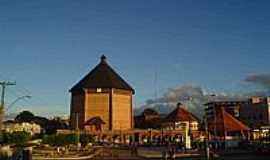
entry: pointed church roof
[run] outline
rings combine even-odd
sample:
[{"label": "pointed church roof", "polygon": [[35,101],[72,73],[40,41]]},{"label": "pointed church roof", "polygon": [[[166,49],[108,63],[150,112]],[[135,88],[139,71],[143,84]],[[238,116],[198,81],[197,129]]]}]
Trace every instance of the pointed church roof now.
[{"label": "pointed church roof", "polygon": [[135,93],[134,89],[123,79],[115,72],[111,66],[107,63],[106,59],[107,58],[103,55],[102,54],[100,63],[92,70],[81,80],[75,85],[70,89],[70,92],[81,90],[85,88],[113,88],[127,90],[132,91],[133,95]]},{"label": "pointed church roof", "polygon": [[[216,119],[216,129],[218,133],[222,135],[226,132],[246,131],[250,130],[250,128],[248,127],[240,121],[234,117],[230,114],[226,112],[224,108],[222,107],[218,113],[217,111]],[[214,127],[215,123],[214,121],[211,121],[209,124],[209,129],[210,131],[214,131]]]},{"label": "pointed church roof", "polygon": [[199,121],[199,118],[198,118],[192,113],[188,111],[184,108],[183,108],[184,106],[180,103],[178,103],[176,109],[171,112],[165,119],[166,121],[171,122],[189,121]]}]

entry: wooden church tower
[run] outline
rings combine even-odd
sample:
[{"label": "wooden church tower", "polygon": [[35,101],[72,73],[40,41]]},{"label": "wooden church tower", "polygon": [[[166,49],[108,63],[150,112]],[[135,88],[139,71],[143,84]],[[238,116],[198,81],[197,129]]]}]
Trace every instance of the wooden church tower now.
[{"label": "wooden church tower", "polygon": [[70,121],[72,129],[83,129],[96,131],[98,130],[102,131],[119,130],[127,130],[133,128],[133,111],[132,107],[134,90],[131,86],[114,71],[107,62],[105,56],[103,55],[99,64],[91,71],[81,80],[75,85],[70,89],[71,95],[71,106]]}]

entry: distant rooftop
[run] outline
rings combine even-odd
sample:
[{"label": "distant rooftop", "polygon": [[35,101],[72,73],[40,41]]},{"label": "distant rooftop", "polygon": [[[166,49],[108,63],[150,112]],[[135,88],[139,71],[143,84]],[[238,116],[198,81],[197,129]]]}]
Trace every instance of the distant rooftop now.
[{"label": "distant rooftop", "polygon": [[225,105],[238,105],[245,104],[248,102],[246,101],[242,101],[238,100],[240,101],[212,101],[205,104],[203,104],[207,106],[212,105],[220,106]]},{"label": "distant rooftop", "polygon": [[180,103],[178,103],[176,109],[171,112],[165,119],[166,121],[171,122],[188,121],[200,121],[198,117],[197,117],[192,113],[185,109],[184,106]]},{"label": "distant rooftop", "polygon": [[230,106],[237,105],[242,105],[250,103],[254,104],[259,103],[267,103],[267,101],[270,101],[270,98],[269,97],[253,96],[252,97],[243,99],[231,100],[221,100],[211,101],[203,105],[207,106],[211,105],[220,106],[225,106],[225,105],[227,106],[232,105]]}]

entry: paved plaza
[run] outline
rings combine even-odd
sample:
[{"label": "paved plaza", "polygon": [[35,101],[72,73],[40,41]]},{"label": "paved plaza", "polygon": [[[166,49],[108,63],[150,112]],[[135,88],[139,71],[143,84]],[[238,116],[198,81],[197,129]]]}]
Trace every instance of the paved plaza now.
[{"label": "paved plaza", "polygon": [[[93,159],[98,160],[144,160],[148,159],[155,160],[159,160],[164,159],[160,156],[158,155],[153,157],[153,153],[149,152],[147,148],[139,148],[138,151],[139,152],[137,156],[131,154],[131,150],[128,148],[117,148],[105,147],[102,151],[102,152]],[[250,153],[231,153],[233,154],[226,153],[220,157],[220,159],[225,160],[245,160],[249,159],[264,160],[269,160],[270,158],[270,156],[264,155],[258,155]],[[202,160],[206,159],[205,156],[202,155],[198,156],[194,156],[190,155],[193,157],[185,156],[181,156],[181,153],[178,153],[176,159],[183,160]],[[149,153],[152,155],[152,157],[144,157],[146,156],[141,154],[142,152],[145,154],[148,152]],[[162,154],[160,153],[156,152],[158,153],[156,154]]]}]

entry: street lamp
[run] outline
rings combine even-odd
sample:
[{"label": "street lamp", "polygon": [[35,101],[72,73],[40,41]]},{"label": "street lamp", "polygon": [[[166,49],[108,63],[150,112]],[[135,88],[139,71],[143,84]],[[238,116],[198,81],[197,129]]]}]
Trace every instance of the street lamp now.
[{"label": "street lamp", "polygon": [[[207,160],[209,160],[210,156],[209,142],[209,138],[208,123],[208,116],[206,111],[205,110],[204,121],[206,136],[205,142],[206,144],[206,154]],[[216,111],[216,106],[213,106],[214,122],[214,142],[215,148],[217,148],[216,137],[217,139],[217,135],[216,122],[217,124],[216,116],[217,112]],[[212,94],[208,96],[212,97],[216,97],[216,95],[214,94]]]},{"label": "street lamp", "polygon": [[30,96],[26,95],[28,96],[23,96],[19,97],[13,101],[9,106],[8,104],[6,111],[4,107],[4,101],[2,97],[2,102],[0,108],[0,118],[1,116],[0,121],[0,127],[1,125],[0,130],[0,141],[1,143],[3,139],[1,138],[3,138],[2,135],[2,130],[3,122],[4,112],[7,112],[12,106],[13,105],[20,100],[26,98],[31,98],[31,96]]},{"label": "street lamp", "polygon": [[164,142],[164,129],[162,125],[162,128],[161,135],[162,133],[161,138],[161,143],[163,146]]},{"label": "street lamp", "polygon": [[[217,107],[214,103],[213,107],[214,121],[214,148],[217,149],[217,144],[218,146],[217,142],[218,144],[217,137]],[[211,94],[210,97],[213,97],[213,101],[216,96],[215,94]]]},{"label": "street lamp", "polygon": [[207,116],[206,114],[203,118],[204,119],[205,131],[205,135],[206,133],[205,137],[206,135],[205,140],[205,146],[206,156],[207,160],[209,160],[210,156],[209,143],[209,138],[208,125]]},{"label": "street lamp", "polygon": [[148,128],[148,132],[150,137],[149,138],[148,140],[151,145],[152,143],[152,128]]},{"label": "street lamp", "polygon": [[17,98],[11,103],[7,106],[6,111],[6,112],[16,103],[20,100],[25,99],[29,99],[33,96],[25,95],[27,96],[22,96]]}]

